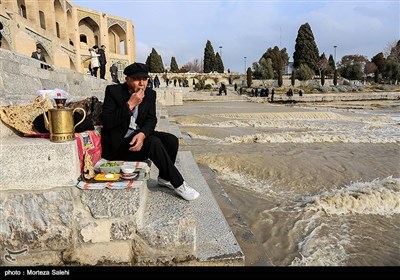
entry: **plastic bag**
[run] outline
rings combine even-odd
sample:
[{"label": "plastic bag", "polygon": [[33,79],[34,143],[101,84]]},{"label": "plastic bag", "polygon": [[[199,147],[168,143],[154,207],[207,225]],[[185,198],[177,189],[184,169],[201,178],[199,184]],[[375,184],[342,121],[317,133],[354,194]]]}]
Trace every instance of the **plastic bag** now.
[{"label": "plastic bag", "polygon": [[45,97],[47,96],[54,101],[54,99],[66,99],[67,103],[68,102],[72,100],[72,97],[65,91],[61,89],[57,88],[54,89],[50,90],[47,89],[39,90],[38,89],[37,94],[38,96],[42,96],[43,99],[47,98]]},{"label": "plastic bag", "polygon": [[81,173],[83,173],[84,163],[84,156],[86,152],[91,155],[92,161],[92,165],[95,166],[97,162],[101,159],[101,151],[102,153],[101,144],[101,130],[98,126],[94,130],[90,130],[79,133],[75,133],[75,139],[77,140],[77,144],[79,156]]}]

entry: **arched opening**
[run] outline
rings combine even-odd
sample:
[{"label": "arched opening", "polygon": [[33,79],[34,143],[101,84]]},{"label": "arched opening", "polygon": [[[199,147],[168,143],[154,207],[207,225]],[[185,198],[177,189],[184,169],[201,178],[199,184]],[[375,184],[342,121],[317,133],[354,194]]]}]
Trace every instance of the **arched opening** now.
[{"label": "arched opening", "polygon": [[40,25],[42,28],[47,30],[55,35],[56,31],[54,30],[55,26],[53,26],[53,25],[51,14],[52,10],[53,12],[53,7],[51,2],[49,1],[38,1],[38,5],[39,15]]},{"label": "arched opening", "polygon": [[82,65],[81,66],[83,70],[82,74],[83,73],[84,74],[91,75],[91,73],[89,69],[89,66],[91,62],[91,59],[90,58],[86,58],[86,59],[82,61]]},{"label": "arched opening", "polygon": [[81,19],[78,25],[79,25],[79,32],[81,39],[84,34],[86,37],[86,43],[81,40],[80,44],[80,48],[83,49],[88,50],[88,48],[93,46],[94,45],[98,45],[100,34],[100,30],[98,25],[94,20],[89,17],[88,17]]},{"label": "arched opening", "polygon": [[70,10],[68,10],[67,13],[67,31],[69,40],[69,44],[73,46],[75,45],[74,25],[74,20],[73,22],[72,14]]},{"label": "arched opening", "polygon": [[122,29],[120,25],[116,24],[114,24],[108,29],[109,43],[109,48],[111,53],[126,55],[126,51],[127,47],[126,42],[126,34],[124,30]]},{"label": "arched opening", "polygon": [[67,27],[65,14],[64,9],[61,3],[60,4],[60,0],[54,0],[54,7],[56,23],[56,33],[57,37],[63,40],[66,40],[67,38]]},{"label": "arched opening", "polygon": [[[41,52],[44,56],[47,64],[53,64],[53,61],[49,55],[47,50],[46,50],[42,44],[38,43],[36,44],[36,48],[39,47],[41,48]],[[35,50],[36,52],[36,49]]]},{"label": "arched opening", "polygon": [[17,0],[18,10],[19,13],[22,17],[27,18],[27,14],[25,0]]},{"label": "arched opening", "polygon": [[39,15],[40,25],[42,29],[46,29],[46,24],[45,15],[43,11],[39,11]]}]

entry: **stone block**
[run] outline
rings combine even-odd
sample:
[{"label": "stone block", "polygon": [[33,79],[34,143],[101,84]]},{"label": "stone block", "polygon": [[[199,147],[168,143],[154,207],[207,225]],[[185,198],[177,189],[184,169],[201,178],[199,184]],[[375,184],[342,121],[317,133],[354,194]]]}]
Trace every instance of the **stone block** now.
[{"label": "stone block", "polygon": [[69,190],[58,189],[46,192],[31,192],[7,193],[3,192],[0,198],[0,244],[2,253],[6,248],[12,250],[19,250],[25,245],[30,250],[62,250],[71,246],[73,242],[73,206],[72,197]]},{"label": "stone block", "polygon": [[141,216],[144,210],[147,193],[147,189],[145,184],[141,187],[129,189],[117,190],[104,189],[100,190],[83,190],[81,193],[82,204],[87,206],[92,216],[97,219],[109,219],[130,216]]},{"label": "stone block", "polygon": [[63,257],[64,261],[67,262],[77,263],[79,265],[122,265],[130,265],[132,261],[133,254],[132,249],[132,241],[114,241],[112,242],[101,243],[91,244],[87,244],[80,246],[64,252]]},{"label": "stone block", "polygon": [[80,175],[80,167],[76,140],[59,143],[51,142],[49,139],[37,138],[11,137],[9,138],[1,138],[2,143],[0,146],[0,175],[2,182],[0,186],[0,190],[20,189],[31,190],[39,190],[48,189],[56,187],[75,186]]}]

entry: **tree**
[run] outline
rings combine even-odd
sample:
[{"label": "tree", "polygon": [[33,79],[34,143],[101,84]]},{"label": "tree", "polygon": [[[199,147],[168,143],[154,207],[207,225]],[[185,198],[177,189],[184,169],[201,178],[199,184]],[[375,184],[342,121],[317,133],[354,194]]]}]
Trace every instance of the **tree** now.
[{"label": "tree", "polygon": [[162,59],[161,57],[153,47],[152,50],[150,54],[147,58],[146,60],[146,64],[149,68],[149,72],[154,73],[163,73],[164,71],[164,69]]},{"label": "tree", "polygon": [[297,78],[301,81],[304,81],[312,79],[315,73],[307,64],[301,64],[298,70],[296,70],[296,74]]},{"label": "tree", "polygon": [[181,68],[188,69],[188,73],[189,71],[198,73],[203,72],[203,67],[199,59],[198,58],[194,58],[193,61],[187,63]]},{"label": "tree", "polygon": [[368,58],[366,56],[357,54],[353,54],[355,55],[347,55],[343,56],[340,62],[341,67],[342,65],[358,63],[364,63],[368,62]]},{"label": "tree", "polygon": [[319,59],[319,51],[317,46],[315,42],[313,33],[309,24],[305,23],[305,24],[301,25],[298,31],[298,34],[296,40],[295,47],[295,51],[293,55],[294,61],[293,66],[298,67],[303,64],[307,64],[310,69],[317,70],[317,66]]},{"label": "tree", "polygon": [[337,69],[334,69],[334,72],[333,83],[335,87],[337,84],[337,75],[338,77],[337,73],[338,73]]},{"label": "tree", "polygon": [[348,63],[346,64],[340,68],[340,73],[342,77],[352,80],[362,80],[363,78],[363,74],[362,67],[361,63]]},{"label": "tree", "polygon": [[378,71],[381,72],[383,71],[385,63],[385,59],[383,53],[381,52],[377,54],[371,59],[371,63],[372,61],[376,66]]},{"label": "tree", "polygon": [[248,67],[247,72],[247,87],[251,87],[252,81],[252,71],[250,67]]},{"label": "tree", "polygon": [[332,70],[336,69],[335,63],[334,59],[332,55],[330,55],[328,61],[329,66],[328,70],[331,72]]},{"label": "tree", "polygon": [[374,81],[375,83],[379,83],[380,81],[379,77],[379,73],[378,69],[376,69],[374,75]]},{"label": "tree", "polygon": [[204,51],[204,73],[209,73],[215,70],[216,69],[215,54],[214,50],[210,41],[208,39]]},{"label": "tree", "polygon": [[221,58],[218,52],[217,51],[215,58],[215,66],[216,64],[215,70],[219,73],[224,73],[224,66]]},{"label": "tree", "polygon": [[278,78],[278,75],[279,71],[283,71],[284,67],[288,64],[289,60],[289,57],[287,53],[286,48],[284,48],[281,50],[276,46],[273,48],[268,48],[268,49],[262,56],[266,61],[271,60],[275,78]]},{"label": "tree", "polygon": [[366,56],[356,54],[354,55],[347,55],[343,56],[340,62],[340,75],[345,78],[347,79],[354,80],[362,80],[364,76],[364,70],[363,72],[364,67],[369,60]]},{"label": "tree", "polygon": [[260,62],[254,62],[253,65],[254,73],[254,78],[263,80],[268,79],[273,79],[274,75],[274,73],[272,65],[272,61],[270,58],[266,59],[263,57],[258,61]]},{"label": "tree", "polygon": [[177,73],[179,72],[179,68],[177,63],[175,57],[172,56],[171,59],[170,67],[170,71],[173,73]]},{"label": "tree", "polygon": [[371,74],[376,72],[377,68],[376,64],[373,62],[367,62],[364,67],[364,74],[367,75]]},{"label": "tree", "polygon": [[400,80],[400,63],[398,63],[393,59],[388,59],[385,65],[383,73],[384,77],[390,81],[390,83],[397,83],[398,80]]},{"label": "tree", "polygon": [[329,63],[327,59],[326,58],[325,53],[324,53],[320,56],[317,66],[319,73],[320,76],[322,76],[322,71],[326,72],[327,69],[329,69]]},{"label": "tree", "polygon": [[323,86],[325,83],[325,70],[321,70],[321,77],[320,75],[321,79],[321,85]]},{"label": "tree", "polygon": [[400,39],[399,41],[389,44],[388,49],[390,49],[389,53],[387,57],[387,59],[390,59],[394,61],[395,62],[400,63]]},{"label": "tree", "polygon": [[283,84],[282,70],[279,70],[278,73],[278,85],[280,88]]},{"label": "tree", "polygon": [[292,71],[291,76],[291,85],[294,86],[295,84],[295,71]]}]

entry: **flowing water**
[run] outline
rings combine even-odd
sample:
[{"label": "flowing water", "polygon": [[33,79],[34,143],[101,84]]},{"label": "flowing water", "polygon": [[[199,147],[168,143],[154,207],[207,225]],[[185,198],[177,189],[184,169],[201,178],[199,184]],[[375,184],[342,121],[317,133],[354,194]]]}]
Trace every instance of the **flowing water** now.
[{"label": "flowing water", "polygon": [[[197,162],[212,169],[218,181],[252,232],[264,252],[275,266],[400,266],[400,101],[357,102],[291,105],[284,105],[243,101],[228,101],[224,102],[187,102],[182,106],[167,107],[169,117],[174,117],[184,136],[185,143],[180,150],[191,150]],[[253,253],[245,252],[246,258]]]}]

